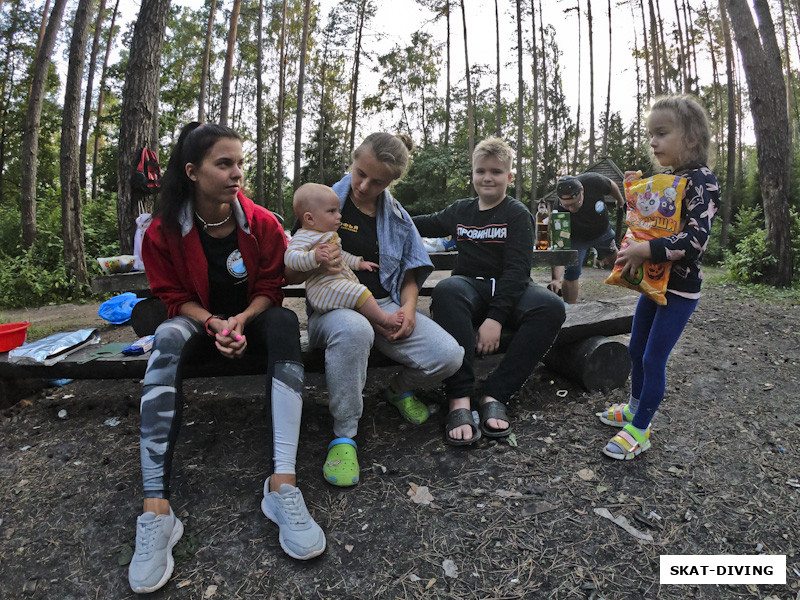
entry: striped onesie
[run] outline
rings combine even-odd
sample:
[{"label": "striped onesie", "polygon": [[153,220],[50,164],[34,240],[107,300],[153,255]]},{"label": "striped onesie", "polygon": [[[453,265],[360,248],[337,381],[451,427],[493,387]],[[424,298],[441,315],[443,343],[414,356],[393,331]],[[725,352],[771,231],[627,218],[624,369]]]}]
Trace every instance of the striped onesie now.
[{"label": "striped onesie", "polygon": [[[326,312],[340,308],[358,309],[373,295],[366,287],[360,283],[354,273],[362,259],[342,250],[343,270],[338,274],[313,274],[306,281],[306,298],[314,309],[320,312]],[[301,228],[292,237],[287,248],[284,259],[285,265],[295,271],[306,272],[319,266],[314,255],[314,248],[317,243],[336,243],[341,250],[341,242],[337,232],[322,232]]]}]

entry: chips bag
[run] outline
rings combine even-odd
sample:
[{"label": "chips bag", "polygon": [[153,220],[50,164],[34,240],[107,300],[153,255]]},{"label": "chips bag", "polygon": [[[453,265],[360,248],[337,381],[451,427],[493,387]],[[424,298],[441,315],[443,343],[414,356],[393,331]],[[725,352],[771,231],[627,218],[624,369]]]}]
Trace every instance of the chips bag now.
[{"label": "chips bag", "polygon": [[[625,182],[625,191],[627,206],[626,222],[629,227],[621,243],[621,249],[625,248],[633,241],[641,242],[677,234],[680,230],[681,204],[687,180],[679,176],[663,174],[644,179],[637,179]],[[627,275],[623,276],[621,267],[615,266],[605,283],[625,287],[640,292],[658,304],[663,305],[668,304],[665,296],[672,262],[655,263],[646,259],[634,276]]]}]

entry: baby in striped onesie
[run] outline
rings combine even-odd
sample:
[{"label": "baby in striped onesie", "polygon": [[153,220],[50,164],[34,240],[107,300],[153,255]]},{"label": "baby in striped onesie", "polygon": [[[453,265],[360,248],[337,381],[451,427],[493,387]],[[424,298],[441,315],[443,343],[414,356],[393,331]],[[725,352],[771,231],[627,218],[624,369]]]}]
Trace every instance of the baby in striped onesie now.
[{"label": "baby in striped onesie", "polygon": [[[375,330],[386,337],[398,330],[404,318],[403,312],[387,313],[382,310],[368,288],[360,283],[353,270],[376,270],[379,265],[341,250],[341,242],[336,232],[340,225],[341,217],[339,199],[331,188],[320,184],[308,183],[303,185],[295,192],[293,202],[294,212],[301,226],[293,236],[286,251],[284,261],[287,267],[300,272],[312,272],[306,281],[306,298],[314,310],[325,312],[340,308],[347,308],[355,310],[367,318]],[[337,243],[341,251],[342,272],[338,273],[319,272],[315,271],[328,257],[327,250],[319,246],[325,243]]]}]

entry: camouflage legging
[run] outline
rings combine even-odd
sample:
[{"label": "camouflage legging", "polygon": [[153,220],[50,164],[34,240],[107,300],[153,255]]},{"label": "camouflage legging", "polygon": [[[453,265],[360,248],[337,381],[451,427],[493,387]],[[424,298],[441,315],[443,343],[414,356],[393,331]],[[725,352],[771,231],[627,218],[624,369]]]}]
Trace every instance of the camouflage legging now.
[{"label": "camouflage legging", "polygon": [[[197,349],[213,349],[211,338],[206,335],[202,324],[187,317],[180,316],[161,323],[156,332],[152,352],[145,375],[141,403],[141,460],[144,496],[150,498],[169,498],[169,483],[173,450],[180,426],[182,409],[181,368],[185,358]],[[244,331],[248,341],[248,349],[268,353],[266,392],[271,408],[273,428],[274,473],[294,473],[302,405],[303,367],[300,349],[298,320],[294,312],[281,307],[271,307],[248,323]]]}]

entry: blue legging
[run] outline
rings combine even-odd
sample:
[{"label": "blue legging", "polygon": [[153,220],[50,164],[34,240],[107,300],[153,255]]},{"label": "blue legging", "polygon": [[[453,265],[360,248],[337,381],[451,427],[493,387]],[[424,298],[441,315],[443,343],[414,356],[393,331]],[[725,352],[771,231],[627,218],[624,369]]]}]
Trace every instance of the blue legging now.
[{"label": "blue legging", "polygon": [[667,292],[667,305],[662,306],[643,296],[639,299],[633,322],[629,351],[632,363],[631,372],[631,392],[633,397],[639,399],[639,404],[633,420],[633,426],[646,430],[664,397],[666,382],[666,362],[698,303],[698,299],[690,299]]}]

